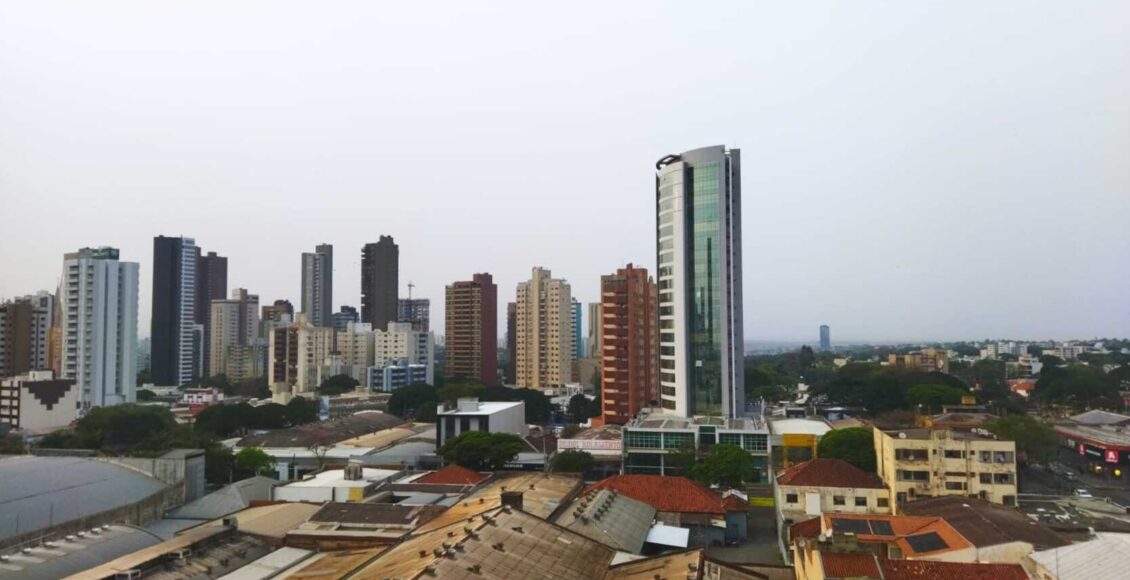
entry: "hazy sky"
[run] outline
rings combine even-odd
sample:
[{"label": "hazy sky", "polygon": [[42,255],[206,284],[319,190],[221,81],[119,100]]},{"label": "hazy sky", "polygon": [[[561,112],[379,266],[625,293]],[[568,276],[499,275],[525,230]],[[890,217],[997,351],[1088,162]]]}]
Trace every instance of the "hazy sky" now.
[{"label": "hazy sky", "polygon": [[1129,2],[614,2],[568,3],[514,2],[25,2],[2,0],[0,15],[0,298],[56,287],[63,253],[85,246],[113,245],[142,266],[140,334],[149,335],[152,236],[192,235],[203,248],[229,257],[229,286],[299,303],[300,253],[324,241],[335,245],[335,305],[359,305],[360,248],[388,233],[399,243],[401,292],[414,280],[417,296],[432,298],[433,328],[442,333],[444,285],[483,270],[494,274],[503,303],[535,264],[569,280],[581,301],[597,300],[600,276],[631,260],[654,271],[654,161],[665,154],[719,143],[742,149],[745,321],[747,339],[816,339],[818,324],[830,323],[834,340],[1053,338],[1130,335],[1130,6]]}]

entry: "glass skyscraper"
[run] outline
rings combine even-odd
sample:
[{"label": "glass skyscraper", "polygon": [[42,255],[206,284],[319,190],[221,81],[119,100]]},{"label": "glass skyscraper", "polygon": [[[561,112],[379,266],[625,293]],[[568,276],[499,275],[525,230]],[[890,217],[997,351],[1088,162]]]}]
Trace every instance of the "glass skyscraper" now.
[{"label": "glass skyscraper", "polygon": [[733,417],[745,415],[742,312],[740,184],[740,151],[722,146],[712,146],[662,158],[656,165],[657,259],[657,281],[659,296],[660,401],[664,411],[682,416],[711,415]]}]

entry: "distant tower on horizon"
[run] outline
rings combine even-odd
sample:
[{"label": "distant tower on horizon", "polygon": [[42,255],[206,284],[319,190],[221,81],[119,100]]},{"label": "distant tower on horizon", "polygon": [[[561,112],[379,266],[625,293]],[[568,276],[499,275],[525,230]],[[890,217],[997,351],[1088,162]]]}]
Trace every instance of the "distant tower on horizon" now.
[{"label": "distant tower on horizon", "polygon": [[300,312],[304,314],[311,325],[318,327],[328,327],[332,325],[333,263],[333,246],[329,244],[322,244],[315,247],[315,253],[302,253],[301,292]]},{"label": "distant tower on horizon", "polygon": [[821,351],[827,351],[831,350],[830,331],[829,325],[821,325],[819,329],[820,342],[819,347]]},{"label": "distant tower on horizon", "polygon": [[745,415],[744,361],[742,303],[741,186],[739,150],[715,145],[665,157],[656,162],[657,281],[659,308],[660,403],[664,411],[680,416],[713,415],[738,418]]}]

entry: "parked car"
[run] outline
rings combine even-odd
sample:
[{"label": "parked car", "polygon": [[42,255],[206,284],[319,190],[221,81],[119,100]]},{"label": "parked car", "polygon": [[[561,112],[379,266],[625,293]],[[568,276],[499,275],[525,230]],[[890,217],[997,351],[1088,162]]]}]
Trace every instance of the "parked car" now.
[{"label": "parked car", "polygon": [[1087,489],[1081,488],[1077,488],[1074,493],[1075,496],[1084,499],[1093,499],[1094,496]]}]

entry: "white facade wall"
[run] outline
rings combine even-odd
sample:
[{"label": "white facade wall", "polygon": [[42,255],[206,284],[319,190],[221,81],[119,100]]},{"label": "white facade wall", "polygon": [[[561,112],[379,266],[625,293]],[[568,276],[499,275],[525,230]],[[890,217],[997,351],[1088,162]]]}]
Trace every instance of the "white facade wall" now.
[{"label": "white facade wall", "polygon": [[92,407],[134,402],[136,395],[136,360],[139,264],[117,261],[117,250],[103,248],[98,250],[86,249],[65,256],[59,300],[62,332],[62,378],[74,379],[79,388],[81,405],[84,410]]},{"label": "white facade wall", "polygon": [[386,331],[374,331],[374,343],[373,366],[385,367],[400,359],[407,359],[410,365],[424,365],[426,373],[426,383],[430,385],[434,384],[434,335],[430,332],[424,332],[413,329],[411,323],[397,322],[390,322]]}]

